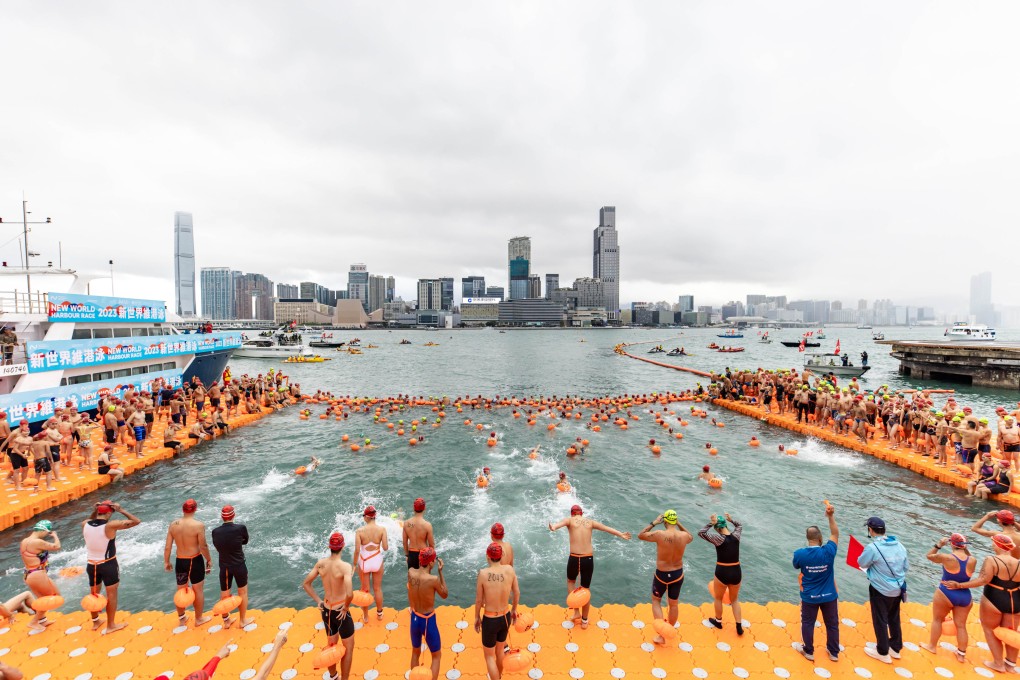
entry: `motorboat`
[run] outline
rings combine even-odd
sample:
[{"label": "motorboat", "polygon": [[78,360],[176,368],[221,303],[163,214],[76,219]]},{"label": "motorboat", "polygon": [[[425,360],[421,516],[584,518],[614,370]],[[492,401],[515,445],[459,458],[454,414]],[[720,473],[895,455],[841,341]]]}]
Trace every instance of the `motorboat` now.
[{"label": "motorboat", "polygon": [[284,358],[292,356],[312,355],[311,351],[304,346],[300,334],[287,332],[282,328],[275,331],[266,331],[253,338],[243,337],[243,341],[240,347],[235,352],[235,356],[243,358]]},{"label": "motorboat", "polygon": [[[796,348],[801,346],[802,341],[780,341],[786,347]],[[809,348],[820,347],[821,343],[804,340],[803,343],[804,347]]]},{"label": "motorboat", "polygon": [[323,332],[317,339],[311,340],[307,343],[309,347],[320,348],[335,348],[344,346],[346,343],[343,341],[334,340],[334,336],[333,333],[328,333]]},{"label": "motorboat", "polygon": [[771,344],[772,340],[769,335],[768,330],[759,338],[758,342],[764,344]]},{"label": "motorboat", "polygon": [[680,349],[674,349],[667,352],[667,356],[690,356],[686,352]]},{"label": "motorboat", "polygon": [[870,366],[855,366],[851,364],[843,365],[839,356],[833,353],[809,353],[805,355],[804,368],[813,372],[825,374],[830,373],[839,377],[860,377],[870,369]]},{"label": "motorboat", "polygon": [[717,334],[717,337],[722,338],[729,339],[733,339],[744,338],[743,334],[739,332],[735,329],[729,329],[723,334]]},{"label": "motorboat", "polygon": [[709,349],[718,349],[719,347],[719,345],[713,342],[706,347]]},{"label": "motorboat", "polygon": [[744,352],[746,348],[740,347],[720,347],[717,351],[721,353],[735,353]]},{"label": "motorboat", "polygon": [[883,332],[872,333],[872,339],[875,341],[880,341],[885,340],[885,336]]},{"label": "motorboat", "polygon": [[657,346],[652,348],[646,353],[664,353],[665,351],[661,346]]},{"label": "motorboat", "polygon": [[996,330],[981,324],[971,324],[964,322],[957,322],[950,328],[946,329],[944,334],[950,341],[973,342],[990,342],[996,340]]},{"label": "motorboat", "polygon": [[820,330],[814,334],[814,337],[819,340],[823,340],[827,338],[826,337],[825,333],[821,330]]},{"label": "motorboat", "polygon": [[168,317],[165,301],[93,295],[87,291],[91,277],[70,270],[53,268],[31,270],[31,282],[38,288],[27,293],[26,269],[0,267],[0,275],[22,277],[9,291],[0,291],[0,324],[15,335],[0,336],[0,408],[14,424],[23,419],[35,429],[69,401],[80,412],[95,411],[100,398],[111,394],[120,397],[129,387],[141,391],[159,390],[161,386],[175,388],[197,379],[208,386],[221,380],[230,358],[243,339],[240,332],[181,332]]}]

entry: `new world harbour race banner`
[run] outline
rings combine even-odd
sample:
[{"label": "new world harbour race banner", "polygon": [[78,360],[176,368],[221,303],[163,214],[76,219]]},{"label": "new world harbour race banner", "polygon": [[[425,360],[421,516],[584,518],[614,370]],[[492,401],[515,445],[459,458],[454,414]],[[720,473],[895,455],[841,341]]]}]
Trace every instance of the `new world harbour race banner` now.
[{"label": "new world harbour race banner", "polygon": [[182,385],[182,370],[169,370],[79,385],[74,385],[9,394],[0,396],[0,410],[8,414],[8,419],[15,427],[20,420],[25,419],[31,423],[45,420],[52,416],[56,407],[62,407],[70,401],[80,412],[95,409],[101,397],[111,394],[119,398],[130,385],[141,391],[151,391],[157,379],[162,379],[169,387],[176,389]]},{"label": "new world harbour race banner", "polygon": [[31,341],[26,343],[28,371],[32,373],[102,365],[126,361],[167,358],[184,354],[195,354],[214,350],[240,347],[242,341],[241,332],[220,332],[216,333],[92,339],[57,341]]},{"label": "new world harbour race banner", "polygon": [[47,296],[48,300],[48,319],[52,322],[72,322],[77,321],[110,322],[139,321],[166,322],[166,304],[161,301],[49,292]]}]

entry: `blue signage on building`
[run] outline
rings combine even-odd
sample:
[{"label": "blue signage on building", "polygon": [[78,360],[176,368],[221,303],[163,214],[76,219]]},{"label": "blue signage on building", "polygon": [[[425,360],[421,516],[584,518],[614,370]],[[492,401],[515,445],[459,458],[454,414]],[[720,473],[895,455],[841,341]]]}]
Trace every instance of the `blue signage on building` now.
[{"label": "blue signage on building", "polygon": [[111,394],[120,398],[129,386],[139,391],[152,391],[158,379],[173,389],[181,387],[183,379],[181,370],[171,370],[83,384],[14,393],[0,396],[0,409],[8,415],[8,420],[14,426],[23,419],[31,423],[45,420],[52,416],[55,408],[64,408],[69,401],[80,412],[95,409],[101,397]]},{"label": "blue signage on building", "polygon": [[85,295],[52,292],[47,294],[48,300],[48,319],[52,322],[73,322],[77,321],[108,322],[112,323],[129,321],[166,322],[166,304],[161,301]]},{"label": "blue signage on building", "polygon": [[104,365],[117,362],[156,359],[240,347],[242,341],[241,332],[218,332],[220,333],[87,339],[60,341],[30,341],[26,343],[27,364],[29,373]]}]

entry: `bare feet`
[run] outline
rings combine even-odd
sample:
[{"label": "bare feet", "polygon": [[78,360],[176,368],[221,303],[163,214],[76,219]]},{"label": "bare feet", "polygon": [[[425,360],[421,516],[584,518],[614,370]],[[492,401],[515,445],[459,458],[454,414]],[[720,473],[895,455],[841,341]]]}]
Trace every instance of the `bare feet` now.
[{"label": "bare feet", "polygon": [[104,620],[98,617],[92,619],[92,630],[95,631],[99,630],[104,624]]},{"label": "bare feet", "polygon": [[581,629],[587,629],[589,624],[588,620],[582,618],[580,624]]},{"label": "bare feet", "polygon": [[1006,666],[1004,664],[1000,665],[997,665],[992,662],[988,661],[983,661],[984,665],[994,671],[998,672],[1003,673],[1007,672]]},{"label": "bare feet", "polygon": [[28,627],[30,631],[45,631],[45,626],[39,623],[31,622]]},{"label": "bare feet", "polygon": [[923,643],[922,643],[918,645],[920,647],[931,653],[937,653],[937,648],[929,644]]},{"label": "bare feet", "polygon": [[222,623],[224,629],[228,629],[232,627],[236,623],[236,619],[232,616],[223,619],[223,625]]},{"label": "bare feet", "polygon": [[247,618],[241,621],[240,627],[243,628],[255,623],[255,621],[254,617],[247,617]]},{"label": "bare feet", "polygon": [[207,623],[212,620],[212,616],[204,616],[195,620],[195,628],[199,627]]},{"label": "bare feet", "polygon": [[102,634],[109,634],[118,631],[127,627],[127,623],[119,623],[111,627],[107,627]]},{"label": "bare feet", "polygon": [[663,637],[658,635],[656,635],[653,639],[653,643],[657,645],[665,645],[666,643]]}]

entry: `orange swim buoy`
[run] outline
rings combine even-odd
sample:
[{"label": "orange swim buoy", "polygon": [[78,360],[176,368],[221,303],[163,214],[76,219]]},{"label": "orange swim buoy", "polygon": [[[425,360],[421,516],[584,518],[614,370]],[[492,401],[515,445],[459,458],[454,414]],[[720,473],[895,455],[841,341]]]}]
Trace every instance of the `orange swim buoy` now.
[{"label": "orange swim buoy", "polygon": [[1020,632],[1000,626],[993,630],[993,635],[1007,646],[1014,647],[1020,647]]},{"label": "orange swim buoy", "polygon": [[193,604],[195,600],[195,591],[190,587],[179,588],[175,593],[173,599],[175,606],[183,609]]},{"label": "orange swim buoy", "polygon": [[345,434],[343,436],[342,434],[341,440],[342,442],[346,442],[349,441],[349,435]]},{"label": "orange swim buoy", "polygon": [[487,441],[487,446],[489,447],[493,447],[497,446],[498,440],[494,438],[489,438]]},{"label": "orange swim buoy", "polygon": [[731,604],[729,593],[729,589],[724,586],[725,585],[720,583],[714,578],[707,583],[708,590],[713,599],[716,597],[716,592],[715,588],[716,584],[723,589],[722,602],[726,605]]},{"label": "orange swim buoy", "polygon": [[504,671],[511,673],[518,673],[524,671],[532,666],[534,658],[532,654],[526,650],[514,649],[504,655],[503,661]]},{"label": "orange swim buoy", "polygon": [[318,670],[334,666],[339,665],[346,652],[345,646],[340,645],[335,645],[324,648],[317,655],[313,664],[314,669]]},{"label": "orange swim buoy", "polygon": [[598,425],[596,425],[592,427],[592,430],[595,432],[601,432],[601,427]]},{"label": "orange swim buoy", "polygon": [[576,448],[572,446],[566,450],[567,455],[576,455],[578,452]]},{"label": "orange swim buoy", "polygon": [[408,680],[431,680],[432,676],[431,670],[428,666],[418,665],[411,669],[408,675]]},{"label": "orange swim buoy", "polygon": [[532,451],[528,454],[529,459],[537,459],[538,455],[536,451]]},{"label": "orange swim buoy", "polygon": [[559,482],[556,487],[558,491],[562,493],[569,492],[571,488],[570,484],[565,482]]},{"label": "orange swim buoy", "polygon": [[566,604],[568,608],[578,609],[589,604],[591,596],[589,588],[579,587],[567,595]]},{"label": "orange swim buoy", "polygon": [[82,609],[87,612],[96,613],[105,609],[107,605],[107,598],[101,595],[91,593],[84,596],[80,603]]},{"label": "orange swim buoy", "polygon": [[786,455],[794,456],[798,454],[798,450],[796,449],[791,449],[787,448],[785,451]]},{"label": "orange swim buoy", "polygon": [[522,633],[531,628],[534,622],[534,616],[529,612],[519,612],[516,620],[514,624],[515,630],[520,633]]},{"label": "orange swim buoy", "polygon": [[479,476],[476,481],[477,487],[482,488],[488,487],[489,483],[488,479],[484,476]]},{"label": "orange swim buoy", "polygon": [[942,622],[942,636],[952,637],[955,636],[957,631],[955,623],[951,614]]},{"label": "orange swim buoy", "polygon": [[374,601],[374,596],[366,590],[355,590],[353,595],[352,604],[358,607],[369,607]]},{"label": "orange swim buoy", "polygon": [[720,488],[723,486],[721,478],[716,477],[711,479],[708,483],[709,487],[714,488]]},{"label": "orange swim buoy", "polygon": [[709,449],[709,454],[714,456],[718,454],[718,449],[713,447]]},{"label": "orange swim buoy", "polygon": [[77,566],[70,566],[62,568],[59,572],[59,576],[66,578],[72,578],[81,575],[84,571],[83,567]]},{"label": "orange swim buoy", "polygon": [[411,438],[408,443],[409,443],[409,446],[415,446],[418,444],[418,440],[415,438]]},{"label": "orange swim buoy", "polygon": [[661,452],[661,447],[657,445],[651,446],[651,450],[653,454],[660,454]]},{"label": "orange swim buoy", "polygon": [[352,444],[350,447],[351,451],[356,452],[360,451],[360,445],[356,444]]},{"label": "orange swim buoy", "polygon": [[672,640],[677,636],[677,632],[676,628],[663,619],[657,619],[652,622],[652,627],[658,635],[668,642]]},{"label": "orange swim buoy", "polygon": [[212,608],[212,615],[221,616],[228,614],[232,611],[240,606],[242,599],[240,596],[228,596],[219,600]]},{"label": "orange swim buoy", "polygon": [[589,440],[585,439],[583,439],[581,443],[583,444],[581,445],[586,447],[590,444]]},{"label": "orange swim buoy", "polygon": [[753,439],[748,442],[749,446],[755,447],[760,446],[760,440],[754,439]]},{"label": "orange swim buoy", "polygon": [[294,471],[296,475],[301,475],[306,474],[307,470],[306,466],[299,466],[299,467],[294,470],[296,471]]},{"label": "orange swim buoy", "polygon": [[547,430],[551,431],[555,429],[556,429],[556,425],[552,423],[551,423],[547,426]]}]

